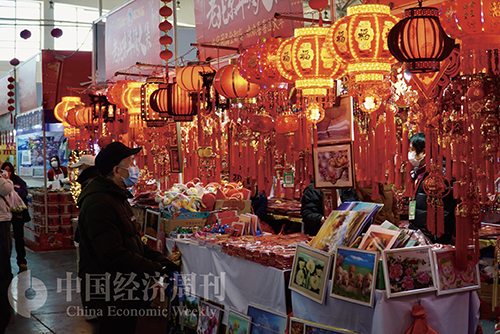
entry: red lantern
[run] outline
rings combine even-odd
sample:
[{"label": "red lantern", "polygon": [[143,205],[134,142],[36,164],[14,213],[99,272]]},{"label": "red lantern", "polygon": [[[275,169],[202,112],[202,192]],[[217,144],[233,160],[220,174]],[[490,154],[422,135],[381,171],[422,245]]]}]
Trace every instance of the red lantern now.
[{"label": "red lantern", "polygon": [[207,64],[197,63],[188,63],[188,66],[182,68],[178,70],[176,77],[177,83],[181,89],[185,90],[191,93],[197,93],[202,90],[203,80],[202,74],[210,73],[214,73],[216,70]]},{"label": "red lantern", "polygon": [[117,107],[122,109],[126,108],[122,103],[121,97],[122,97],[124,89],[125,89],[128,82],[127,80],[118,80],[116,84],[112,86],[108,89],[107,96],[109,102],[116,105]]},{"label": "red lantern", "polygon": [[63,31],[59,28],[55,28],[51,30],[51,36],[55,38],[58,38],[62,36],[63,35]]},{"label": "red lantern", "polygon": [[238,59],[238,64],[240,73],[247,81],[261,85],[264,88],[276,88],[282,80],[281,74],[278,69],[278,58],[275,51],[281,46],[282,38],[268,38],[259,43],[245,50]]},{"label": "red lantern", "polygon": [[93,120],[92,117],[92,108],[90,107],[78,107],[76,111],[76,122],[77,126],[86,126],[91,125]]},{"label": "red lantern", "polygon": [[10,64],[13,66],[15,66],[19,65],[20,61],[16,58],[14,58],[10,60]]},{"label": "red lantern", "polygon": [[287,111],[276,118],[276,120],[275,129],[277,133],[286,134],[293,134],[293,132],[298,130],[299,128],[299,120],[298,116],[291,111]]},{"label": "red lantern", "polygon": [[249,126],[252,131],[257,132],[263,133],[267,133],[271,132],[274,128],[274,120],[264,109],[263,112],[255,115],[251,116],[249,120]]},{"label": "red lantern", "polygon": [[260,90],[259,86],[257,84],[251,83],[244,79],[240,74],[237,65],[230,64],[223,67],[218,70],[215,75],[214,79],[213,84],[216,89],[218,93],[228,98],[251,98],[257,96]]},{"label": "red lantern", "polygon": [[31,36],[31,32],[29,30],[25,29],[22,32],[21,30],[20,37],[24,39],[25,39],[25,40],[30,38]]},{"label": "red lantern", "polygon": [[383,80],[383,76],[390,73],[392,63],[396,61],[390,52],[387,42],[387,38],[390,31],[399,20],[390,14],[390,7],[385,5],[375,4],[354,5],[347,9],[347,16],[337,21],[330,27],[330,31],[327,38],[327,49],[332,50],[334,55],[340,60],[347,63],[347,73],[352,76],[355,82],[374,82]]},{"label": "red lantern", "polygon": [[413,73],[435,72],[440,70],[440,62],[447,58],[454,48],[455,41],[447,36],[444,31],[439,22],[438,15],[439,13],[437,8],[429,7],[421,7],[421,2],[419,2],[420,7],[407,9],[404,12],[404,18],[393,27],[390,32],[388,38],[388,44],[391,54],[398,60],[405,63],[406,71]]},{"label": "red lantern", "polygon": [[174,83],[175,84],[160,84],[158,90],[157,90],[151,94],[150,101],[151,108],[158,113],[168,113],[171,117],[172,115],[175,122],[193,121],[193,116],[197,114],[197,108],[196,101],[191,98],[187,92]]},{"label": "red lantern", "polygon": [[341,61],[334,58],[327,50],[324,46],[329,29],[322,27],[295,28],[295,37],[288,40],[283,43],[278,50],[279,60],[279,64],[278,68],[282,76],[289,80],[295,79],[296,88],[302,91],[303,95],[308,96],[323,96],[327,95],[327,90],[334,88],[334,79],[344,76],[345,70]]},{"label": "red lantern", "polygon": [[80,97],[65,96],[67,97],[63,97],[61,102],[56,105],[54,109],[54,116],[55,116],[57,120],[64,124],[66,123],[65,117],[66,113],[69,109],[73,108],[78,105],[84,105],[81,101]]},{"label": "red lantern", "polygon": [[128,109],[128,113],[131,115],[135,115],[140,113],[141,101],[141,87],[143,83],[139,82],[129,81],[124,84],[122,93],[120,101],[121,105]]},{"label": "red lantern", "polygon": [[78,126],[76,119],[76,112],[78,109],[79,107],[84,108],[83,104],[82,106],[76,106],[67,110],[65,114],[65,122],[74,127]]}]

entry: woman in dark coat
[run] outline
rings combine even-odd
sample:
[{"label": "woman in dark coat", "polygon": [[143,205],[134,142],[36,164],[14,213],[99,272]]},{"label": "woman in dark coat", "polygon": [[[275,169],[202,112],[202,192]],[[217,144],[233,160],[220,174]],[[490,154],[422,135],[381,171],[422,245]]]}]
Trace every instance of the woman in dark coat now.
[{"label": "woman in dark coat", "polygon": [[325,221],[323,203],[322,194],[320,190],[314,190],[314,180],[312,180],[308,187],[304,191],[301,201],[301,213],[302,219],[304,226],[304,233],[314,237],[317,234],[323,223]]}]

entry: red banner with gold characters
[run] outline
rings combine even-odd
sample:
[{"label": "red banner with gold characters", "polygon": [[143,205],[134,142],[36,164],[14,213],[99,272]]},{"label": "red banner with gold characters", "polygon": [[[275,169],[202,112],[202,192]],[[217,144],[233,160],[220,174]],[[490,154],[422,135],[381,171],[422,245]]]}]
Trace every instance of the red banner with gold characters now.
[{"label": "red banner with gold characters", "polygon": [[[255,44],[260,39],[272,36],[288,37],[293,36],[294,29],[302,26],[301,22],[296,22],[289,20],[273,19],[276,12],[285,15],[302,16],[303,10],[303,0],[195,0],[195,11],[197,42],[203,44],[237,47],[240,43],[245,47]],[[200,60],[210,57],[214,58],[233,53],[232,51],[209,48],[200,48]]]}]

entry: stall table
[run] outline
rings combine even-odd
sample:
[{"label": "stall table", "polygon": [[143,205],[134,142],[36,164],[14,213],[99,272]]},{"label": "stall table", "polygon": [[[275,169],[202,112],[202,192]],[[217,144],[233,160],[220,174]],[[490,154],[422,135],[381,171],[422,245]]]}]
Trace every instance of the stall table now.
[{"label": "stall table", "polygon": [[[176,241],[182,256],[182,274],[196,274],[193,286],[196,295],[224,305],[224,317],[223,321],[226,325],[229,308],[245,313],[249,302],[264,306],[272,310],[286,314],[286,300],[287,288],[286,277],[289,272],[228,255],[218,250],[172,239],[166,239],[166,248],[170,253]],[[216,276],[209,277],[210,273]]]},{"label": "stall table", "polygon": [[[405,332],[415,320],[411,315],[412,307],[419,302],[425,309],[429,326],[441,334],[475,334],[479,319],[479,310],[480,302],[476,291],[471,291],[439,296],[433,293],[418,294],[388,299],[385,290],[376,290],[373,308],[360,305],[327,296],[324,306],[292,290],[292,306],[295,317],[317,323],[346,329],[363,334],[400,334]],[[328,291],[330,291],[331,280],[328,286]]]}]

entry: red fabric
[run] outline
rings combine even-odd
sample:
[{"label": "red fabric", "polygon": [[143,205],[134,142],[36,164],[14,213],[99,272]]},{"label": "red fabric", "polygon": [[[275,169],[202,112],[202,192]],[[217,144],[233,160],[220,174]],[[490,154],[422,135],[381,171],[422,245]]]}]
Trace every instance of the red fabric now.
[{"label": "red fabric", "polygon": [[421,305],[414,305],[412,311],[412,316],[415,318],[413,323],[405,333],[406,334],[437,334],[437,332],[431,328],[429,326],[426,319],[427,315],[426,315],[424,307]]}]

